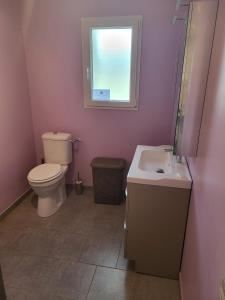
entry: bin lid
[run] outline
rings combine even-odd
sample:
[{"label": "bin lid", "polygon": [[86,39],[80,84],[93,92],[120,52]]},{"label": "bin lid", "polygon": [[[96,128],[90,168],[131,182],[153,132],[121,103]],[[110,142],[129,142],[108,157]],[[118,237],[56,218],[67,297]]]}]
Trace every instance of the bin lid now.
[{"label": "bin lid", "polygon": [[113,158],[101,157],[97,157],[92,160],[91,165],[94,168],[101,168],[118,169],[124,169],[126,165],[126,161],[124,159],[118,158]]}]

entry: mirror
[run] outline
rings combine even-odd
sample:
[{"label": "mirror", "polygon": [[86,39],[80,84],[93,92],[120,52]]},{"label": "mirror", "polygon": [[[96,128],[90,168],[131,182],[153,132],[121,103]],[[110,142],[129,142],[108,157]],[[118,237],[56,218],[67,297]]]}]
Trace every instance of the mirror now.
[{"label": "mirror", "polygon": [[174,151],[176,155],[193,157],[197,155],[198,145],[205,98],[213,43],[216,21],[218,4],[217,1],[197,1],[195,2],[191,2],[190,5],[184,56],[183,71],[181,83],[179,103],[177,113],[174,147]]}]

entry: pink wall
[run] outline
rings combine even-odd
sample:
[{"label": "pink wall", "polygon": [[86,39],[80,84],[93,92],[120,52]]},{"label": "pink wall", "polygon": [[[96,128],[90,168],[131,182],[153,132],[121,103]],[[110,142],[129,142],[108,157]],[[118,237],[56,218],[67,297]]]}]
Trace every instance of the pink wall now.
[{"label": "pink wall", "polygon": [[190,167],[194,182],[187,231],[182,268],[181,277],[183,300],[217,300],[220,282],[225,273],[225,237],[224,233],[225,223],[225,161],[224,157],[225,153],[225,61],[225,0],[220,1],[219,13],[209,79],[207,91],[207,95],[203,117],[198,154],[197,159],[190,159]]},{"label": "pink wall", "polygon": [[[84,1],[64,0],[44,0],[36,1],[28,0],[25,7],[24,27],[25,45],[26,50],[33,117],[36,148],[39,163],[42,154],[42,150],[40,137],[43,132],[49,130],[70,132],[75,136],[79,136],[82,140],[79,153],[77,155],[78,167],[86,184],[91,184],[91,174],[90,163],[93,157],[102,155],[106,156],[123,157],[130,161],[132,157],[137,144],[147,144],[154,145],[170,143],[171,126],[172,124],[177,47],[177,41],[182,24],[172,26],[172,19],[176,0],[113,0],[88,0]],[[80,20],[82,16],[134,15],[139,14],[144,15],[140,93],[140,111],[98,110],[84,109],[83,105]]]},{"label": "pink wall", "polygon": [[8,1],[2,0],[0,2],[0,163],[0,213],[4,210],[22,194],[26,191],[28,187],[26,177],[28,171],[34,163],[35,159],[30,105],[28,91],[24,52],[20,27],[21,19],[19,2],[15,0]]}]

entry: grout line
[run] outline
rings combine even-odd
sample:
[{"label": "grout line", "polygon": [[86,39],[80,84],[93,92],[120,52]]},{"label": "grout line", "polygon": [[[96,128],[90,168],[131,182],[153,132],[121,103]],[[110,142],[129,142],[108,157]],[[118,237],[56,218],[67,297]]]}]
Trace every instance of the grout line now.
[{"label": "grout line", "polygon": [[[130,271],[125,269],[124,269],[116,267],[117,266],[110,266],[98,264],[82,261],[78,260],[78,258],[66,257],[60,257],[49,255],[43,255],[30,253],[29,251],[24,250],[16,249],[16,253],[23,256],[36,257],[44,258],[48,258],[55,259],[55,260],[68,262],[72,261],[76,263],[80,263],[88,265],[97,267],[106,268],[117,270],[126,271]],[[7,246],[3,249],[3,252],[7,250],[8,247]],[[9,247],[11,247],[10,245]]]},{"label": "grout line", "polygon": [[123,269],[118,269],[115,265],[115,267],[103,265],[91,263],[90,262],[78,261],[80,263],[93,266],[104,268],[107,268],[116,270],[120,270],[127,271]]},{"label": "grout line", "polygon": [[97,265],[95,268],[95,271],[94,271],[92,279],[88,290],[87,294],[85,298],[85,300],[87,300],[90,292],[93,281],[97,270]]}]

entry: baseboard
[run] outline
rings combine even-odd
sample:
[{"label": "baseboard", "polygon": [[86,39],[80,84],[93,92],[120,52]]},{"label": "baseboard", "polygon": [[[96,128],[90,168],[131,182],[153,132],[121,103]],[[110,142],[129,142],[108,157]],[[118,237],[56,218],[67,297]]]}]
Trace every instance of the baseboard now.
[{"label": "baseboard", "polygon": [[[0,214],[0,221],[4,218],[13,210],[25,199],[27,195],[33,192],[31,188],[30,188],[27,190],[21,195],[11,204],[2,212]],[[88,191],[92,191],[93,189],[93,187],[91,186],[84,186],[84,189]],[[75,189],[74,184],[67,184],[67,187],[69,187],[69,189]]]},{"label": "baseboard", "polygon": [[179,273],[179,284],[180,290],[181,300],[184,300],[182,286],[182,280],[181,273]]},{"label": "baseboard", "polygon": [[32,189],[30,188],[27,190],[21,195],[11,204],[2,212],[0,214],[0,221],[4,218],[13,210],[26,198],[26,196],[30,194],[31,192],[32,194]]}]

